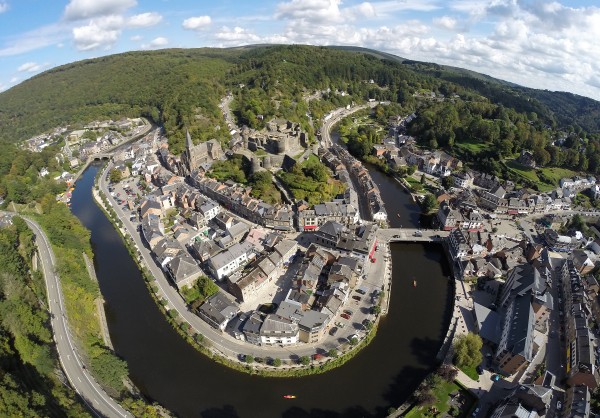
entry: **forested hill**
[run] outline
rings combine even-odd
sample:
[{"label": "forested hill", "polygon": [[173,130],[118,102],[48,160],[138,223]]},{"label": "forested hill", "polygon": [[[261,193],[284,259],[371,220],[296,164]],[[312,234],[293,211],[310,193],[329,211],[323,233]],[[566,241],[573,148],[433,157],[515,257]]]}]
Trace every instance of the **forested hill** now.
[{"label": "forested hill", "polygon": [[[535,113],[538,120],[552,126],[565,127],[572,125],[574,131],[600,132],[600,102],[569,94],[526,89],[463,70],[406,60],[376,51],[362,49],[275,45],[225,49],[175,49],[155,51],[132,52],[73,63],[49,70],[0,94],[0,141],[17,142],[60,125],[83,123],[98,119],[141,115],[165,126],[173,141],[175,153],[182,144],[184,126],[190,128],[195,138],[206,139],[213,137],[225,139],[228,134],[217,104],[227,91],[235,91],[234,108],[242,122],[257,127],[270,117],[285,117],[298,120],[309,131],[308,111],[316,118],[332,107],[354,100],[375,99],[403,103],[415,93],[430,91],[446,95],[457,94],[467,100],[488,100],[520,112]],[[327,95],[320,106],[312,100],[308,106],[302,95],[328,89],[347,92],[346,98]]]}]

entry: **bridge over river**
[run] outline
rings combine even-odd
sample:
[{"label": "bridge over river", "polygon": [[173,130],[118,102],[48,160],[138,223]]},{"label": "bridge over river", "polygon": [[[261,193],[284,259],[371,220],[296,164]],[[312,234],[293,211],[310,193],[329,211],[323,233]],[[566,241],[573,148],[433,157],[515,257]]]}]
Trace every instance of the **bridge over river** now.
[{"label": "bridge over river", "polygon": [[440,242],[449,235],[449,231],[443,231],[430,229],[402,228],[389,228],[383,229],[384,228],[377,230],[377,237],[379,241],[386,242],[433,242],[438,241]]}]

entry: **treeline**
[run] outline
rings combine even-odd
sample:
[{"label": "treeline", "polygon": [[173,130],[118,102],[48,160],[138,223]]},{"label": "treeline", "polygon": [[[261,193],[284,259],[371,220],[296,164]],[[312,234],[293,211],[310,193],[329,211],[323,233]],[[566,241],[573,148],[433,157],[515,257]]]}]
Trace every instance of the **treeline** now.
[{"label": "treeline", "polygon": [[[303,129],[312,137],[316,121],[330,108],[370,99],[397,102],[409,108],[416,105],[413,93],[432,92],[447,95],[457,94],[466,101],[484,99],[522,113],[536,113],[540,121],[552,127],[572,127],[573,131],[600,132],[600,103],[575,95],[522,88],[472,72],[426,63],[398,59],[367,51],[348,51],[324,47],[279,45],[229,49],[179,49],[133,52],[99,58],[61,66],[34,77],[0,94],[0,140],[16,142],[58,126],[81,124],[96,119],[144,116],[165,127],[175,155],[183,150],[185,126],[189,128],[193,138],[228,140],[229,132],[218,106],[220,98],[229,90],[235,94],[234,109],[240,122],[259,129],[272,117],[287,118],[301,123]],[[329,91],[320,103],[316,99],[307,104],[304,97],[316,91]]]},{"label": "treeline", "polygon": [[60,368],[54,347],[50,327],[50,318],[47,312],[46,294],[43,276],[40,272],[33,270],[32,259],[35,252],[34,235],[21,218],[14,217],[12,226],[0,228],[0,416],[70,416],[75,417],[90,416],[76,398],[74,393],[59,380],[57,372]]}]

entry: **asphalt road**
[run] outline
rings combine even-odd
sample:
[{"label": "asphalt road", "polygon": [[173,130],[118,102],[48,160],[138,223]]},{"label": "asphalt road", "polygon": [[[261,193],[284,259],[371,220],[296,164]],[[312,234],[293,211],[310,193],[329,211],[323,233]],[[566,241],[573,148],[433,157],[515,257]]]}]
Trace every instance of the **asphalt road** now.
[{"label": "asphalt road", "polygon": [[113,399],[108,396],[87,370],[80,359],[69,329],[59,277],[55,273],[55,258],[46,236],[39,225],[30,219],[24,218],[36,236],[36,241],[47,288],[48,302],[54,339],[55,340],[60,362],[65,373],[71,385],[97,417],[131,417],[132,415],[125,410]]}]

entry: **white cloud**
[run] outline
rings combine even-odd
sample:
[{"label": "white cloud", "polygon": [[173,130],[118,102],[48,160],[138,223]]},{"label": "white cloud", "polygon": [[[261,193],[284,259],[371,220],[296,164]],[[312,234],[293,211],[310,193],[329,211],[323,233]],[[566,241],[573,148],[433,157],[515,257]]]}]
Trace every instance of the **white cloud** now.
[{"label": "white cloud", "polygon": [[437,26],[443,28],[443,29],[452,30],[456,29],[457,25],[457,20],[451,17],[447,16],[441,16],[443,17],[435,18],[433,19],[433,23]]},{"label": "white cloud", "polygon": [[75,20],[91,18],[122,13],[128,9],[137,5],[137,0],[70,0],[69,4],[66,6],[64,15],[67,20]]},{"label": "white cloud", "polygon": [[154,39],[148,44],[145,44],[141,45],[142,49],[152,49],[161,48],[165,46],[169,43],[168,39],[164,37],[158,37]]},{"label": "white cloud", "polygon": [[278,4],[275,18],[296,20],[300,19],[312,22],[316,24],[328,22],[330,23],[341,22],[342,16],[339,7],[341,0],[291,0],[290,2]]},{"label": "white cloud", "polygon": [[35,72],[41,69],[42,65],[39,64],[34,62],[27,62],[18,67],[17,70],[19,72]]},{"label": "white cloud", "polygon": [[188,18],[183,21],[182,25],[184,29],[193,30],[199,30],[206,29],[211,24],[212,20],[210,16],[199,16]]},{"label": "white cloud", "polygon": [[128,19],[127,24],[130,27],[137,28],[153,26],[161,22],[163,17],[159,13],[153,12],[144,13],[132,16]]},{"label": "white cloud", "polygon": [[131,36],[130,39],[132,41],[137,42],[143,39],[144,38],[140,35],[133,35],[135,36]]},{"label": "white cloud", "polygon": [[0,13],[2,13],[6,12],[9,8],[9,6],[7,2],[0,2]]},{"label": "white cloud", "polygon": [[10,83],[13,84],[18,82],[19,80],[20,82],[20,78],[15,76],[16,77],[12,77],[10,80]]},{"label": "white cloud", "polygon": [[27,32],[5,38],[5,46],[0,47],[0,57],[19,55],[60,42],[68,37],[68,32],[61,24],[54,24],[40,27]]},{"label": "white cloud", "polygon": [[216,39],[229,43],[246,44],[258,42],[261,38],[255,34],[241,27],[237,27],[231,28],[224,26],[217,32],[214,35]]},{"label": "white cloud", "polygon": [[73,28],[73,37],[77,49],[81,51],[86,51],[98,49],[108,50],[116,43],[121,33],[121,29],[124,24],[124,17],[117,15],[110,15],[91,20],[87,25]]}]

